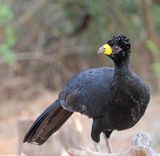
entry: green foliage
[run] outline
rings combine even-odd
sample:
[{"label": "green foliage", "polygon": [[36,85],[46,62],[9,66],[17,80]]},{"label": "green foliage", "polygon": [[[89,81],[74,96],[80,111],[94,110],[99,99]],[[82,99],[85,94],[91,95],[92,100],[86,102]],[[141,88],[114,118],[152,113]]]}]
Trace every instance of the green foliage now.
[{"label": "green foliage", "polygon": [[122,2],[118,1],[120,6],[121,6],[122,10],[124,10],[124,11],[129,13],[129,14],[133,13],[131,14],[136,14],[134,13],[140,11],[138,10],[138,6],[137,6],[135,1],[131,0],[122,0]]},{"label": "green foliage", "polygon": [[13,28],[9,27],[8,25],[5,30],[6,38],[6,43],[10,49],[11,48],[15,45],[15,39],[14,32]]},{"label": "green foliage", "polygon": [[158,75],[160,72],[160,62],[156,61],[152,63],[152,66],[154,73]]},{"label": "green foliage", "polygon": [[3,37],[4,39],[5,37],[5,41],[2,43],[0,43],[0,54],[5,62],[5,63],[10,64],[12,64],[14,60],[14,54],[12,50],[12,49],[15,44],[15,40],[16,42],[15,38],[14,31],[12,27],[11,25],[10,27],[10,20],[12,19],[13,15],[12,11],[11,10],[7,5],[0,3],[0,29],[4,32]]},{"label": "green foliage", "polygon": [[4,4],[0,3],[0,25],[5,24],[7,24],[9,20],[13,17],[13,14],[10,8],[8,8],[10,7]]},{"label": "green foliage", "polygon": [[152,3],[154,4],[152,8],[154,21],[155,23],[156,31],[160,33],[160,22],[159,18],[160,12],[160,6],[156,4]]},{"label": "green foliage", "polygon": [[158,58],[158,57],[160,50],[158,47],[153,41],[149,40],[146,42],[146,44],[148,48],[152,54],[154,58],[152,65],[153,70],[155,74],[159,74],[160,72],[160,62]]},{"label": "green foliage", "polygon": [[90,0],[83,0],[84,5],[87,7],[91,15],[92,15],[96,17],[103,16],[105,13],[105,6],[107,5],[103,5],[103,2],[105,1],[102,1],[92,0],[92,4]]},{"label": "green foliage", "polygon": [[148,49],[151,51],[154,56],[158,56],[156,55],[158,54],[160,50],[156,44],[152,41],[151,40],[147,40],[146,44],[147,44]]},{"label": "green foliage", "polygon": [[7,64],[9,64],[13,63],[13,60],[14,56],[12,51],[8,45],[6,44],[0,44],[0,53],[2,56],[4,60]]}]

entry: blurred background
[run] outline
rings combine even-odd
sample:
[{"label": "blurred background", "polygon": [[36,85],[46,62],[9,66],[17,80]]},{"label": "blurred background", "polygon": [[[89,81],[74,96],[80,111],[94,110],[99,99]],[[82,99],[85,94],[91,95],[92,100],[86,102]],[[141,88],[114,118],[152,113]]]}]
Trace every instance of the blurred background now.
[{"label": "blurred background", "polygon": [[[70,0],[0,0],[0,94],[0,155],[15,153],[22,148],[18,143],[18,138],[19,134],[16,123],[20,120],[27,120],[34,119],[51,103],[56,99],[58,94],[67,80],[80,71],[91,67],[112,66],[112,62],[107,57],[97,56],[97,50],[110,36],[121,33],[126,35],[130,38],[132,45],[132,51],[131,64],[133,71],[142,77],[150,86],[152,96],[150,104],[146,113],[141,121],[132,129],[121,132],[115,132],[111,138],[114,151],[122,151],[130,146],[129,142],[135,133],[144,130],[151,134],[154,141],[154,146],[160,153],[160,127],[159,123],[160,97],[160,7],[160,0],[114,0],[116,1],[108,0],[79,0],[81,1]],[[76,113],[65,126],[54,136],[50,142],[50,146],[47,150],[51,151],[51,155],[57,155],[55,156],[65,155],[65,149],[71,147],[76,147],[80,145],[93,148],[90,137],[90,120]],[[46,152],[47,147],[43,147],[42,151]],[[39,151],[41,148],[32,146]]]}]

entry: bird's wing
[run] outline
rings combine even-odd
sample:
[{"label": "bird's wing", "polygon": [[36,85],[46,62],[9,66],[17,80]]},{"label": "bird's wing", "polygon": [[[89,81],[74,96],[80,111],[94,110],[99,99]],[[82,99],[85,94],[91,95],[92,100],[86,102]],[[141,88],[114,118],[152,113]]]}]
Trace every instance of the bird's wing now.
[{"label": "bird's wing", "polygon": [[111,68],[97,68],[93,69],[90,69],[82,72],[76,76],[65,86],[63,91],[60,93],[59,98],[62,106],[66,109],[73,112],[75,111],[86,115],[90,117],[98,117],[103,116],[103,114],[107,108],[108,103],[111,99],[110,90],[114,72],[115,71]]}]

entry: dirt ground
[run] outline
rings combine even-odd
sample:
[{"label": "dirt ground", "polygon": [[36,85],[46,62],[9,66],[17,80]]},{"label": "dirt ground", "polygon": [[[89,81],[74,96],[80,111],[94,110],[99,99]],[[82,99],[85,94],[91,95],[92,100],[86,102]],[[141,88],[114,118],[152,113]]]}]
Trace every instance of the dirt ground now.
[{"label": "dirt ground", "polygon": [[[34,98],[27,100],[7,99],[9,100],[1,102],[0,117],[0,155],[9,154],[13,153],[16,154],[18,149],[18,139],[17,122],[18,120],[27,119],[35,119],[38,115],[40,113],[51,103],[57,98],[57,93],[49,92],[50,91],[46,91],[42,93]],[[122,151],[126,149],[130,146],[131,142],[131,138],[138,132],[143,131],[150,133],[153,139],[153,145],[157,152],[160,152],[160,121],[159,123],[160,115],[160,96],[156,95],[152,96],[151,101],[145,114],[141,120],[137,125],[130,129],[123,131],[116,131],[112,134],[111,139],[112,146],[114,151],[119,152],[117,151]],[[81,115],[77,113],[73,116],[72,116],[70,120],[77,120],[78,124],[76,128],[80,130],[82,134],[88,142],[89,146],[91,144],[90,135],[90,128],[83,129],[82,127],[86,125],[88,127],[91,125],[91,120],[81,116]],[[70,133],[71,135],[68,137],[72,137],[74,136]],[[54,140],[55,142],[58,140]]]}]

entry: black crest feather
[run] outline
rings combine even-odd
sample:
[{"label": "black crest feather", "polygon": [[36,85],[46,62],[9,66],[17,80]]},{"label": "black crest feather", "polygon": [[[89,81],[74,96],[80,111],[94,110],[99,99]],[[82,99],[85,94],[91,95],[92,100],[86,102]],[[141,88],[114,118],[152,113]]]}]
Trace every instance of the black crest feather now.
[{"label": "black crest feather", "polygon": [[123,48],[125,51],[130,51],[131,46],[129,38],[128,38],[124,35],[122,34],[118,34],[120,35],[115,35],[110,38],[107,42],[112,46],[116,44]]}]

